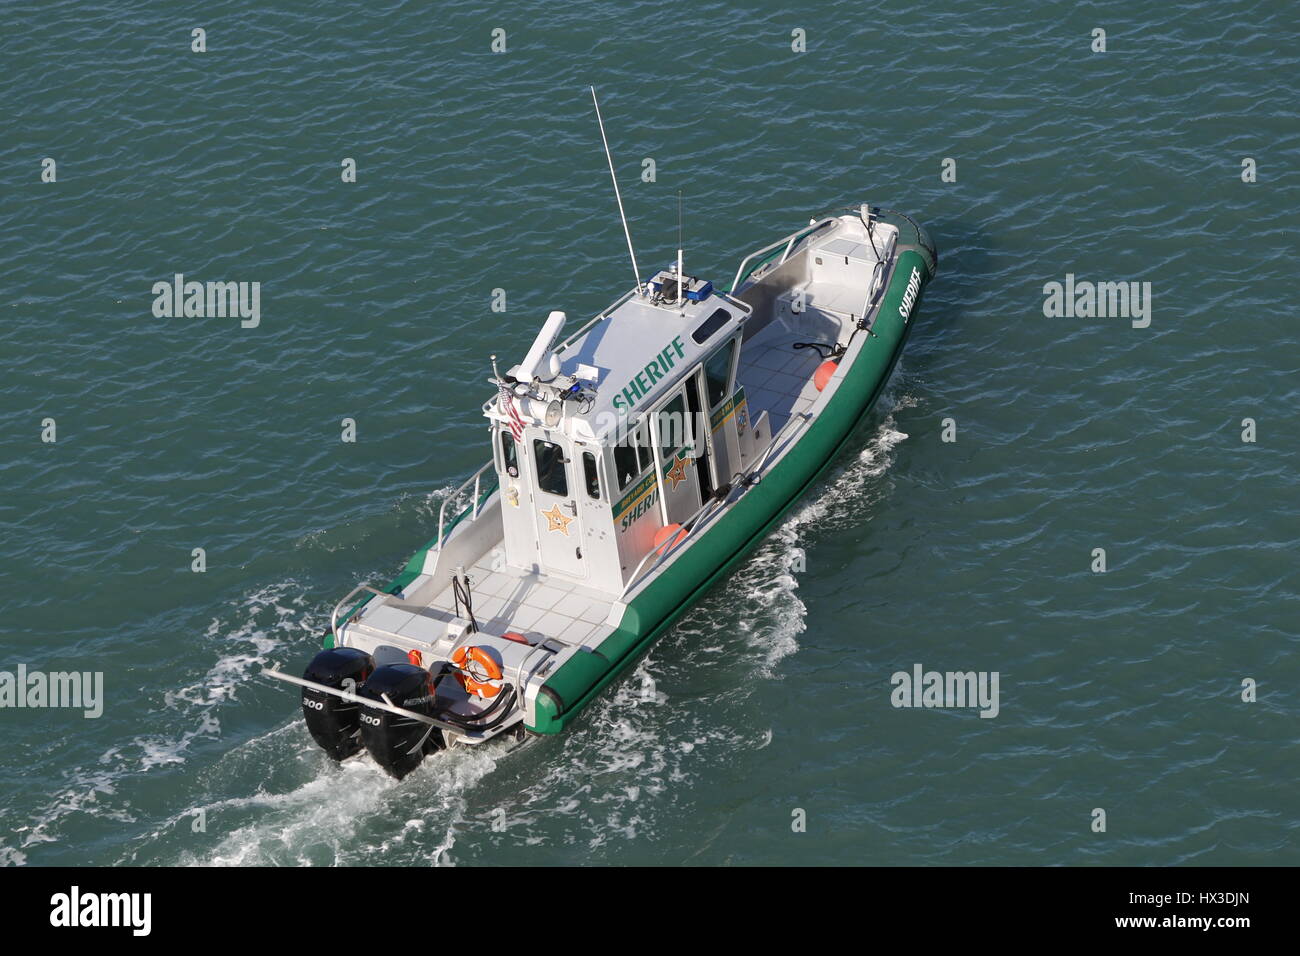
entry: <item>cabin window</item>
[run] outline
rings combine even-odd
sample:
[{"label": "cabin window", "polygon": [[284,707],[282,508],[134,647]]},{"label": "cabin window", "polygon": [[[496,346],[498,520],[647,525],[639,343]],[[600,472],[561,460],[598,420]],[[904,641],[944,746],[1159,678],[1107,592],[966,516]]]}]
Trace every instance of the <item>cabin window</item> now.
[{"label": "cabin window", "polygon": [[703,344],[724,326],[731,319],[731,314],[727,309],[719,308],[706,320],[692,332],[692,338],[696,344]]},{"label": "cabin window", "polygon": [[639,471],[643,471],[650,466],[653,459],[648,429],[648,420],[639,426],[635,435],[635,441],[639,465]]},{"label": "cabin window", "polygon": [[735,338],[712,354],[704,365],[709,407],[713,409],[728,396],[736,342]]},{"label": "cabin window", "polygon": [[624,490],[632,481],[646,470],[652,459],[644,423],[633,432],[628,432],[613,449],[615,471],[619,490]]},{"label": "cabin window", "polygon": [[568,496],[568,483],[562,446],[540,439],[534,439],[534,452],[538,487],[541,491],[558,496]]},{"label": "cabin window", "polygon": [[662,463],[671,461],[676,450],[684,446],[688,440],[686,429],[685,401],[680,393],[658,412],[657,430]]},{"label": "cabin window", "polygon": [[631,443],[632,439],[628,438],[614,447],[614,463],[620,490],[625,489],[641,470],[638,465],[635,447]]},{"label": "cabin window", "polygon": [[501,430],[500,435],[500,443],[503,467],[504,472],[513,478],[517,478],[519,474],[516,444],[510,430]]},{"label": "cabin window", "polygon": [[582,454],[586,490],[589,497],[598,500],[600,496],[600,485],[595,456],[588,451]]}]

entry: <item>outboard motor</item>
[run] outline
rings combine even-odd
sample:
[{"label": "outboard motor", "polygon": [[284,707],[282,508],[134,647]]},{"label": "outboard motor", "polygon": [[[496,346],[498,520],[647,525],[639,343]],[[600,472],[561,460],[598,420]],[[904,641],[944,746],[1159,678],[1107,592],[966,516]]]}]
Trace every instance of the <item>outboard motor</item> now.
[{"label": "outboard motor", "polygon": [[[444,748],[444,739],[438,727],[382,709],[363,705],[360,717],[362,739],[367,750],[379,765],[392,776],[401,779],[417,766],[425,754]],[[386,700],[394,706],[430,717],[434,715],[435,696],[430,673],[423,668],[409,663],[395,663],[378,666],[359,692],[359,696],[375,700]]]},{"label": "outboard motor", "polygon": [[[342,760],[358,752],[362,745],[360,734],[360,704],[305,686],[302,690],[302,708],[308,729],[315,741],[335,760]],[[321,651],[313,659],[303,674],[304,679],[337,689],[356,692],[370,676],[375,666],[370,654],[355,648],[340,647]]]}]

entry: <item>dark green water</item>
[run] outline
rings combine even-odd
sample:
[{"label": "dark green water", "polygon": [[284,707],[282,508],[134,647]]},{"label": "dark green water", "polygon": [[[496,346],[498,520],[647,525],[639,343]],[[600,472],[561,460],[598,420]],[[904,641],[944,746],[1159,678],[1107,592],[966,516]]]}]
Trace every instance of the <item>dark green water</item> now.
[{"label": "dark green water", "polygon": [[[1300,358],[1295,275],[1300,139],[1300,28],[1293,3],[879,4],[578,3],[514,8],[478,3],[265,4],[11,3],[0,38],[0,489],[0,669],[103,671],[105,712],[0,709],[0,863],[521,863],[1232,864],[1300,862],[1297,447]],[[431,761],[398,785],[365,760],[334,768],[310,744],[293,693],[257,675],[265,666],[303,667],[336,600],[359,580],[384,581],[434,532],[441,498],[488,455],[477,416],[491,351],[518,357],[550,308],[589,317],[626,289],[629,270],[586,85],[598,85],[643,270],[667,263],[676,244],[676,191],[685,191],[688,263],[725,283],[743,255],[838,204],[865,200],[911,212],[929,227],[943,255],[903,361],[868,428],[788,522],[560,739]],[[1001,712],[892,708],[890,675],[913,666],[999,672]],[[260,325],[219,318],[154,318],[152,284],[181,272],[191,279],[262,282]],[[1043,286],[1070,273],[1082,280],[1151,282],[1151,319],[1045,317]],[[342,418],[357,420],[357,443],[339,441]],[[207,53],[190,52],[192,28],[207,30]],[[494,288],[508,291],[505,315],[489,310]],[[357,160],[357,182],[340,181],[343,158]],[[656,159],[657,182],[639,180],[644,157]],[[1257,702],[1240,700],[1244,678],[1259,682]],[[807,31],[807,53],[791,52],[793,29]],[[57,161],[57,182],[41,182],[43,158]],[[195,547],[207,550],[207,572],[190,571]],[[56,420],[57,442],[41,442],[42,419]],[[1258,441],[1242,442],[1242,419],[1257,421]],[[944,157],[957,160],[956,182],[940,180]],[[506,30],[507,52],[490,52],[495,27]]]}]

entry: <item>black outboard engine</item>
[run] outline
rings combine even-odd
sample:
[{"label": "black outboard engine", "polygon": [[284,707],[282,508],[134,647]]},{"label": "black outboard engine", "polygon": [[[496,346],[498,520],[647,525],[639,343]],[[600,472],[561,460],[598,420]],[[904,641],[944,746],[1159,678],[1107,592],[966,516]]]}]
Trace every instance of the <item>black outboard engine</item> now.
[{"label": "black outboard engine", "polygon": [[[368,751],[378,764],[392,776],[401,779],[420,763],[424,755],[444,748],[444,739],[438,727],[382,709],[363,705],[360,717],[362,739]],[[395,663],[378,666],[359,692],[359,696],[375,700],[386,700],[394,706],[430,717],[434,716],[435,696],[430,673],[421,667],[408,663]]]},{"label": "black outboard engine", "polygon": [[[342,760],[358,752],[363,744],[360,735],[360,704],[308,687],[302,688],[302,707],[308,729],[315,740],[332,759]],[[357,692],[375,669],[371,655],[355,648],[341,647],[324,650],[318,653],[304,672],[303,678],[336,689]]]}]

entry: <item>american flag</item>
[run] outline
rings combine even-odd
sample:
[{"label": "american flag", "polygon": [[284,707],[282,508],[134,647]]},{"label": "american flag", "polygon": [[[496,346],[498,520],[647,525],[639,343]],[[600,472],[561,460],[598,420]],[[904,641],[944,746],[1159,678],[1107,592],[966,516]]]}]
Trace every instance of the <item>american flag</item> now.
[{"label": "american flag", "polygon": [[499,383],[499,403],[502,414],[506,416],[514,441],[521,442],[523,435],[524,423],[517,410],[510,392],[504,383]]}]

